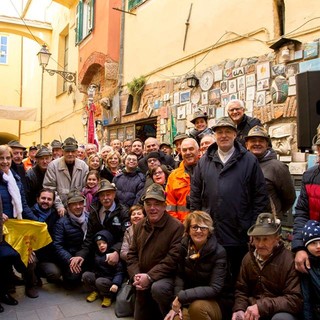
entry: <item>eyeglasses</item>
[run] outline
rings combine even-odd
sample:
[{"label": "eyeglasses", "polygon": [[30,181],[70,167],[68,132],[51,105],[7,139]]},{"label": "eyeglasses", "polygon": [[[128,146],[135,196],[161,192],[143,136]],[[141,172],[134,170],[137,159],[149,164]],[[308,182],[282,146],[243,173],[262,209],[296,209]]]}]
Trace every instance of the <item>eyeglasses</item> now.
[{"label": "eyeglasses", "polygon": [[203,226],[194,225],[190,226],[190,229],[194,231],[198,231],[198,229],[203,232],[209,229],[207,226]]},{"label": "eyeglasses", "polygon": [[228,112],[237,112],[243,108],[239,107],[237,108],[233,108],[228,110]]}]

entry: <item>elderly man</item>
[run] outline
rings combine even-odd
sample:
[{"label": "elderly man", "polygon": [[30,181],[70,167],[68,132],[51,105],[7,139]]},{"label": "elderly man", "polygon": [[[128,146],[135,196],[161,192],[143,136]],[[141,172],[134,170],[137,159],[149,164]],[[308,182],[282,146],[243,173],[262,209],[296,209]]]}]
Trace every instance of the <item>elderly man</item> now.
[{"label": "elderly man", "polygon": [[24,151],[27,149],[16,140],[12,140],[7,143],[11,147],[13,156],[12,159],[11,169],[15,171],[19,176],[23,185],[23,186],[26,191],[26,171],[22,162],[23,160]]},{"label": "elderly man", "polygon": [[244,258],[242,263],[239,277],[236,286],[235,299],[232,320],[295,320],[302,319],[300,314],[302,307],[302,298],[300,290],[300,282],[298,274],[295,270],[293,257],[290,251],[286,249],[280,239],[281,226],[279,221],[275,220],[271,213],[261,213],[258,217],[256,223],[248,230],[248,234],[252,239],[252,244],[249,252]]},{"label": "elderly man", "polygon": [[271,208],[273,208],[279,219],[282,219],[284,214],[292,207],[296,197],[292,178],[288,169],[287,165],[278,160],[275,151],[271,148],[269,148],[270,143],[270,139],[266,130],[260,126],[254,126],[249,132],[247,138],[245,136],[246,146],[249,151],[256,156],[258,160],[266,181],[269,196],[271,204]]},{"label": "elderly man", "polygon": [[85,145],[86,160],[87,159],[88,159],[91,154],[94,154],[98,152],[97,145],[96,145],[92,143],[89,143]]},{"label": "elderly man", "polygon": [[136,288],[136,298],[134,320],[147,320],[151,319],[158,320],[163,319],[170,309],[170,304],[173,299],[173,278],[179,257],[180,244],[183,232],[183,225],[176,219],[172,217],[165,211],[166,207],[165,193],[161,186],[157,184],[153,184],[149,186],[143,199],[147,217],[140,221],[136,226],[131,246],[127,258],[128,270],[130,278],[133,278],[133,284]]},{"label": "elderly man", "polygon": [[204,154],[207,150],[211,144],[212,144],[216,141],[214,135],[212,134],[207,134],[203,136],[200,142],[200,157],[204,155]]},{"label": "elderly man", "polygon": [[174,136],[173,143],[175,147],[175,151],[174,160],[176,165],[175,166],[177,168],[182,160],[181,151],[181,144],[184,139],[189,137],[187,134],[183,133],[178,133]]},{"label": "elderly man", "polygon": [[52,154],[52,158],[55,159],[61,158],[63,156],[62,143],[58,140],[54,139],[51,143]]},{"label": "elderly man", "polygon": [[160,156],[160,161],[161,163],[171,167],[172,168],[176,167],[175,166],[175,162],[172,156],[167,155],[163,152],[159,150],[160,145],[157,139],[151,137],[147,139],[146,140],[144,144],[146,152],[146,156],[140,160],[138,165],[140,169],[143,173],[146,173],[148,169],[147,161],[147,157],[150,152],[158,152]]},{"label": "elderly man", "polygon": [[70,137],[64,141],[62,148],[63,148],[63,157],[54,160],[49,164],[44,178],[43,185],[44,188],[48,188],[57,192],[57,199],[55,204],[59,215],[63,215],[66,211],[65,207],[68,193],[73,189],[82,190],[85,185],[85,181],[88,170],[88,166],[83,161],[76,158],[77,154],[78,145],[76,140]]},{"label": "elderly man", "polygon": [[22,160],[23,166],[24,164],[25,171],[27,171],[34,167],[36,163],[36,161],[35,156],[38,150],[39,149],[35,146],[30,146],[29,148],[28,157]]},{"label": "elderly man", "polygon": [[166,199],[167,205],[167,209],[168,213],[182,222],[183,222],[185,218],[189,211],[189,207],[188,200],[190,192],[190,181],[192,176],[193,170],[197,163],[199,159],[199,148],[198,144],[196,140],[192,138],[187,138],[182,141],[181,148],[182,159],[183,159],[178,168],[172,171],[168,178],[166,189],[167,196]]},{"label": "elderly man", "polygon": [[223,245],[227,252],[229,266],[232,274],[232,286],[235,281],[240,269],[241,260],[247,251],[247,231],[252,224],[256,219],[259,213],[264,211],[269,204],[267,191],[264,177],[256,157],[246,150],[240,143],[236,141],[237,132],[234,124],[229,117],[224,117],[219,119],[213,128],[216,138],[216,142],[209,147],[206,153],[199,161],[194,170],[191,183],[190,204],[190,210],[202,210],[208,212],[214,220],[216,235],[219,243]]},{"label": "elderly man", "polygon": [[114,184],[105,179],[101,179],[97,193],[99,201],[93,204],[91,207],[88,224],[88,228],[83,246],[71,260],[70,269],[72,273],[80,273],[83,262],[87,258],[95,251],[95,244],[93,240],[95,234],[104,229],[109,231],[113,236],[115,240],[115,243],[112,247],[113,252],[106,257],[108,264],[113,265],[117,264],[119,260],[119,254],[121,247],[124,232],[130,225],[128,213],[128,209],[120,203],[116,197],[116,188]]},{"label": "elderly man", "polygon": [[26,192],[27,204],[31,207],[36,203],[36,199],[39,192],[42,189],[44,177],[47,170],[49,164],[52,160],[52,152],[47,147],[43,146],[37,153],[35,157],[36,159],[36,165],[31,169],[27,171],[26,175],[27,187]]},{"label": "elderly man", "polygon": [[56,256],[56,263],[47,263],[46,266],[47,277],[50,276],[50,281],[58,281],[62,275],[63,279],[68,286],[71,285],[78,284],[81,279],[81,272],[75,273],[71,272],[70,267],[73,258],[82,247],[84,238],[86,234],[88,226],[88,213],[85,212],[85,198],[80,191],[72,190],[68,193],[67,200],[67,213],[61,218],[57,222],[54,229],[53,244]]},{"label": "elderly man", "polygon": [[245,145],[245,141],[244,139],[247,135],[250,129],[257,125],[261,125],[261,123],[259,119],[247,116],[244,112],[245,112],[245,108],[244,103],[242,100],[236,99],[234,99],[229,101],[226,107],[229,116],[232,120],[236,126],[237,130],[237,138],[240,143],[244,146]]}]

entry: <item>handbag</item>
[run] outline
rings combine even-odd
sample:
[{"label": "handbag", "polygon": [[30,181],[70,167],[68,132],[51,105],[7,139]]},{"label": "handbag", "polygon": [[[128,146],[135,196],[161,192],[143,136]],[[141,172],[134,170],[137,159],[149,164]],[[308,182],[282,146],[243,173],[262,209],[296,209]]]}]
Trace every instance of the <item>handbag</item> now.
[{"label": "handbag", "polygon": [[123,283],[118,293],[116,298],[115,309],[115,314],[118,318],[131,316],[134,314],[135,296],[135,287],[128,281]]}]

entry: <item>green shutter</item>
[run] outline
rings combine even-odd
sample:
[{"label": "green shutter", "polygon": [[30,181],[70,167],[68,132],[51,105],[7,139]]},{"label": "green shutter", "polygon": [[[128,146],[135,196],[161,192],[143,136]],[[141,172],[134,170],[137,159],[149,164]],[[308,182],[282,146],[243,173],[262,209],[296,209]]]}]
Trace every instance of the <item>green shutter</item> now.
[{"label": "green shutter", "polygon": [[130,10],[135,7],[141,3],[145,1],[146,0],[128,0],[128,10]]},{"label": "green shutter", "polygon": [[76,12],[76,44],[77,44],[82,40],[83,34],[83,2],[84,1],[80,0],[77,6]]}]

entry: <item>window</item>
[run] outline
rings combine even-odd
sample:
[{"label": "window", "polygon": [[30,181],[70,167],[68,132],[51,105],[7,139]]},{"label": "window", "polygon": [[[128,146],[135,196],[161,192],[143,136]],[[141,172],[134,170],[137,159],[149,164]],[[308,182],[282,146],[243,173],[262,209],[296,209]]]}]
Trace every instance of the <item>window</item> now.
[{"label": "window", "polygon": [[130,10],[137,6],[146,1],[147,0],[128,0],[128,10]]},{"label": "window", "polygon": [[79,43],[91,33],[94,27],[94,0],[80,0],[77,6],[76,21],[76,41],[77,45]]},{"label": "window", "polygon": [[0,64],[7,64],[8,62],[8,51],[7,53],[8,47],[8,37],[6,36],[0,36]]}]

